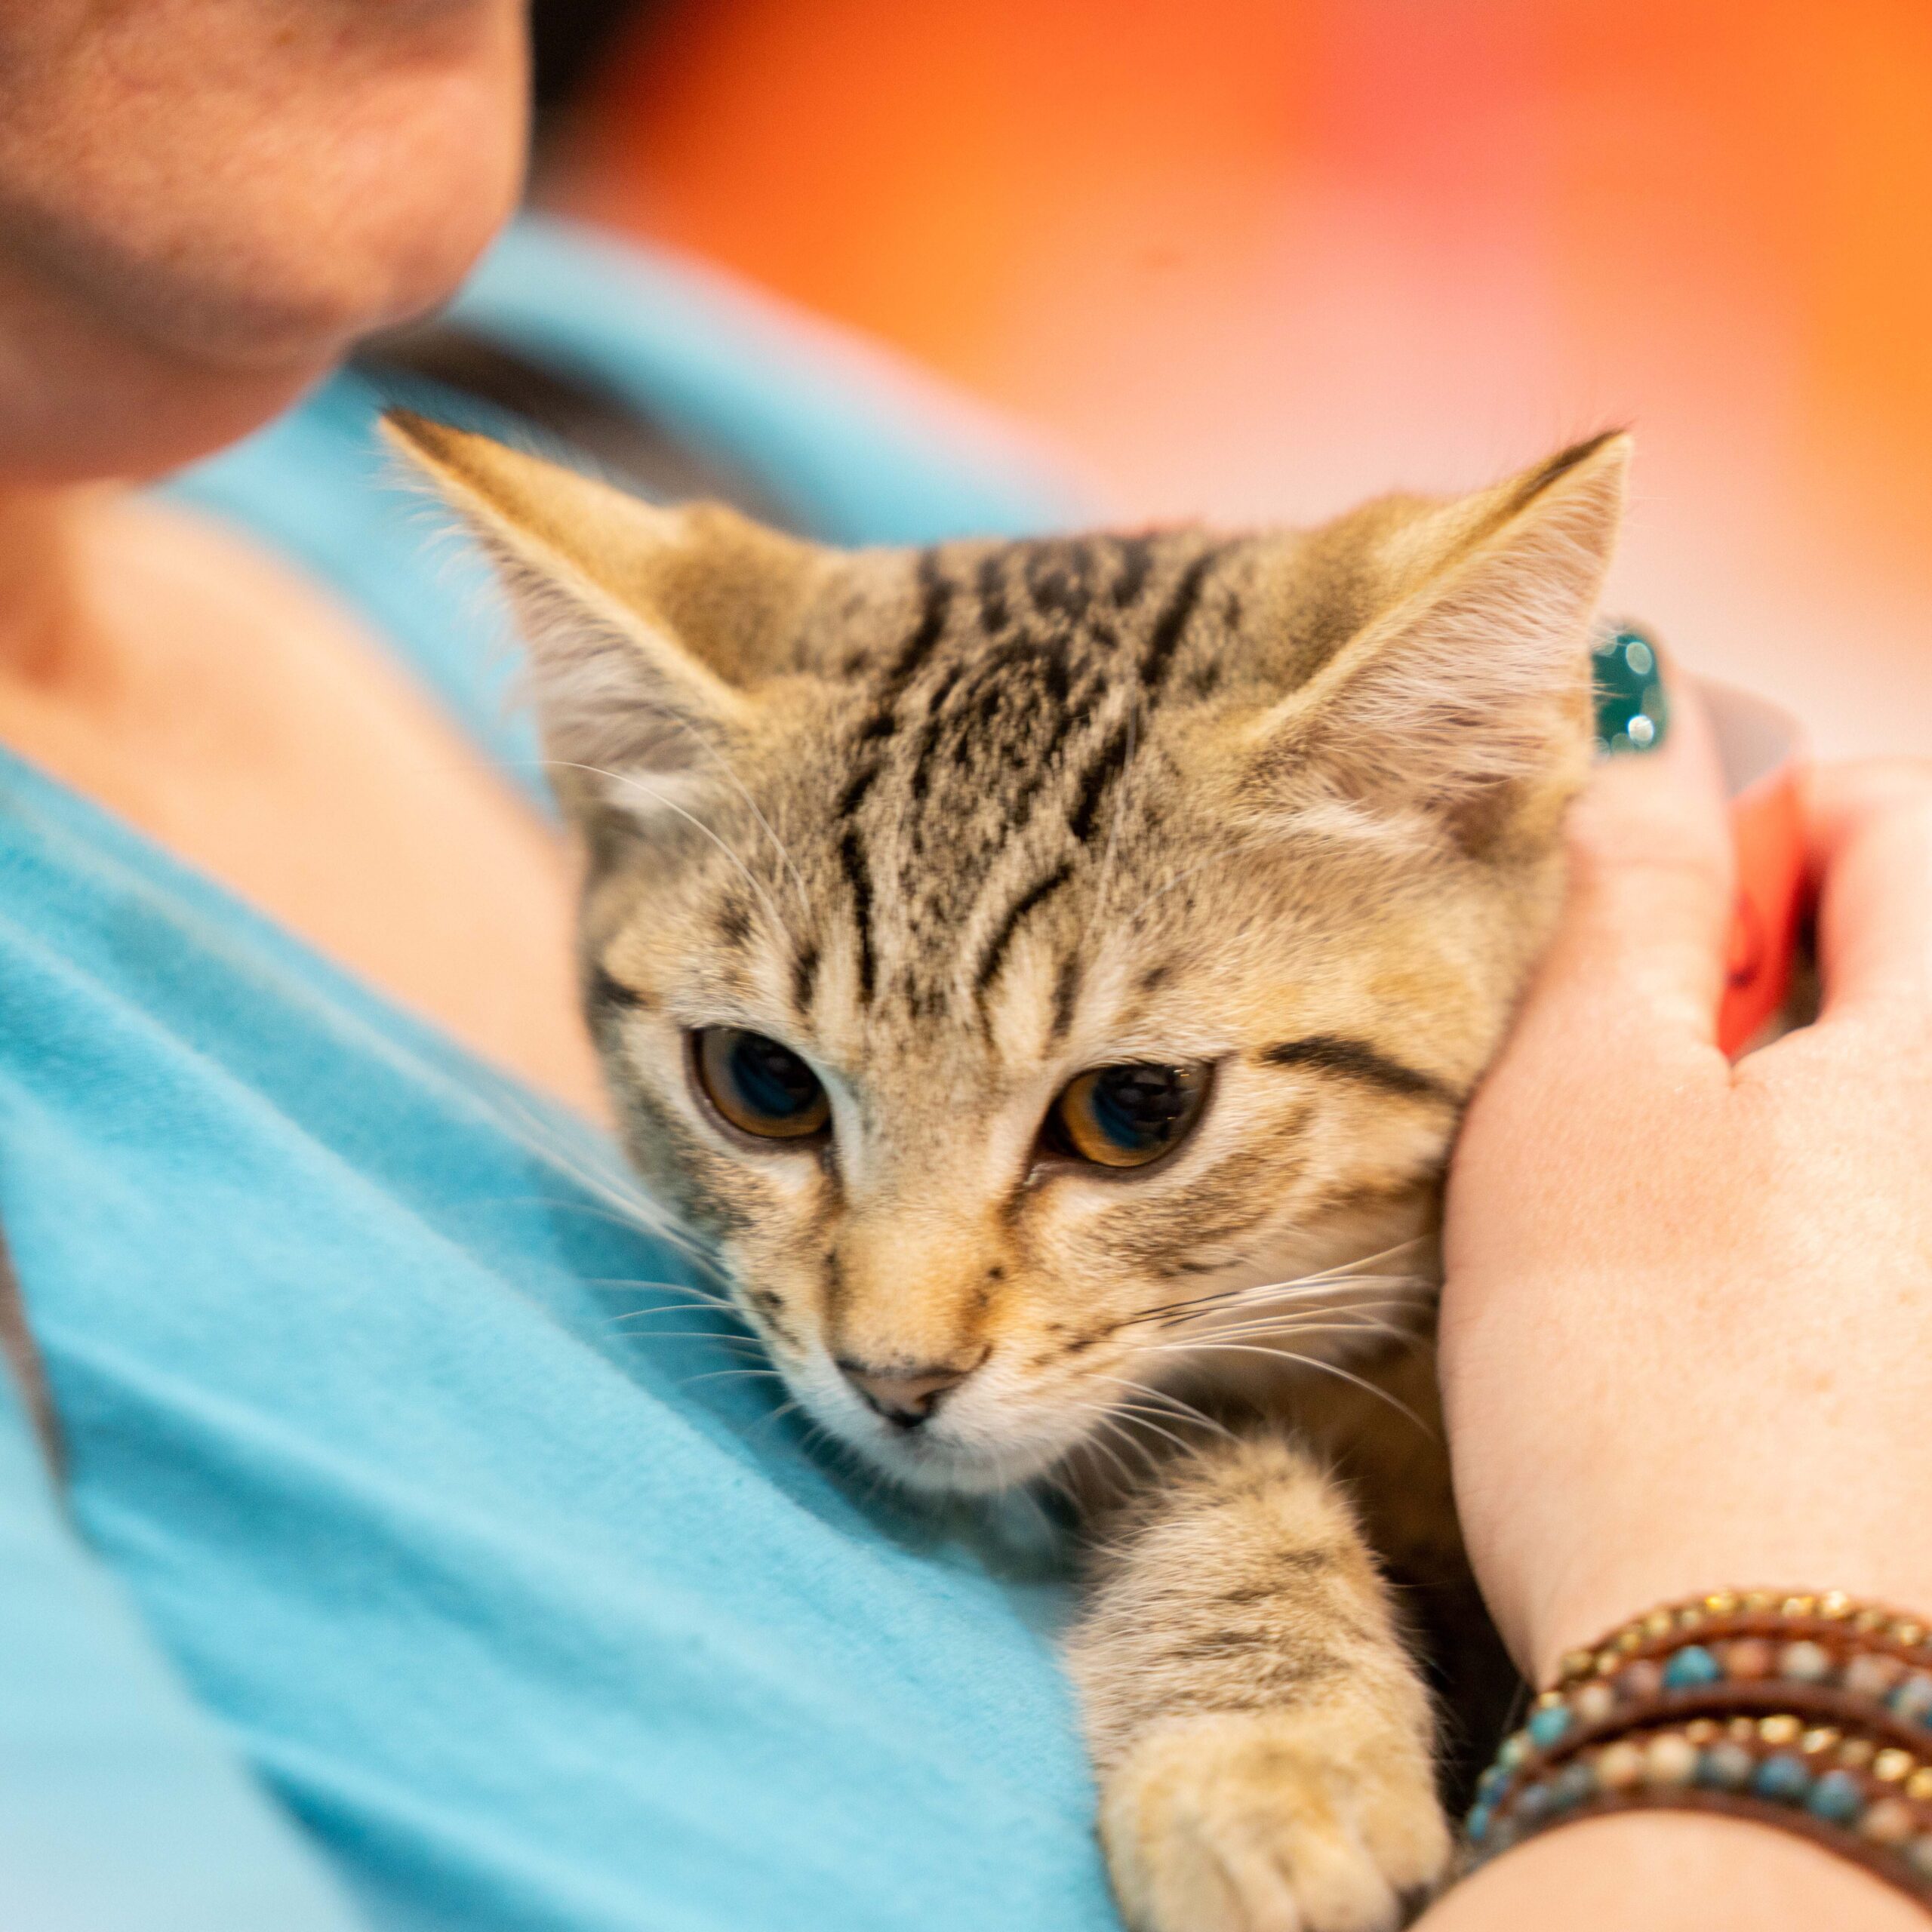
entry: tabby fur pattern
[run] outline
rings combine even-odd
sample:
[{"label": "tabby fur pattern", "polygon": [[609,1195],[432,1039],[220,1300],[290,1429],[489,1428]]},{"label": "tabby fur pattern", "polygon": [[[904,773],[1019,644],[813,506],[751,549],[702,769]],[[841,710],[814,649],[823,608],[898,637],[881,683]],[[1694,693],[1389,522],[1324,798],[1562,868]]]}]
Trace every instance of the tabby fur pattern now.
[{"label": "tabby fur pattern", "polygon": [[[775,534],[715,506],[663,509],[476,435],[398,416],[395,434],[490,549],[522,620],[548,755],[589,854],[581,932],[586,1007],[628,1147],[649,1189],[717,1259],[747,1323],[813,1419],[857,1455],[916,1491],[985,1491],[1045,1479],[1075,1491],[1092,1527],[1089,1583],[1068,1647],[1100,1778],[1102,1832],[1125,1917],[1143,1932],[1364,1932],[1392,1925],[1448,1863],[1432,1698],[1410,1640],[1430,1626],[1448,1672],[1497,1663],[1463,1566],[1438,1437],[1399,1412],[1432,1418],[1432,1228],[1452,1136],[1550,929],[1562,892],[1561,817],[1587,768],[1589,627],[1620,515],[1626,441],[1605,436],[1469,497],[1387,497],[1311,531],[1165,531],[842,552]],[[1041,1155],[1042,1118],[1083,1069],[1145,1061],[1212,1068],[1199,1125],[1170,1157],[1132,1173],[1088,1171]],[[721,1026],[768,1035],[804,1060],[830,1097],[821,1143],[747,1143],[707,1106],[693,1077],[693,1032]],[[918,1427],[900,1426],[865,1398],[863,1381],[946,1391]]]}]

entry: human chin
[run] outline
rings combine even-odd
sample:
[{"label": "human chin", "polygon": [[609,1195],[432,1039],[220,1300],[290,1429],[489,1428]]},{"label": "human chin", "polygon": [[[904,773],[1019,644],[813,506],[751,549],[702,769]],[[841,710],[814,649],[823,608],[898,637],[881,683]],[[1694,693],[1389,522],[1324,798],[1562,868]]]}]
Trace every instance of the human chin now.
[{"label": "human chin", "polygon": [[69,0],[50,0],[46,17],[12,30],[4,100],[13,137],[0,142],[0,183],[16,277],[28,269],[94,312],[97,330],[119,329],[154,351],[213,370],[300,378],[319,373],[357,336],[419,312],[447,296],[514,205],[523,171],[528,57],[521,8],[509,0],[343,0],[295,10],[255,0],[161,0],[82,20]]}]

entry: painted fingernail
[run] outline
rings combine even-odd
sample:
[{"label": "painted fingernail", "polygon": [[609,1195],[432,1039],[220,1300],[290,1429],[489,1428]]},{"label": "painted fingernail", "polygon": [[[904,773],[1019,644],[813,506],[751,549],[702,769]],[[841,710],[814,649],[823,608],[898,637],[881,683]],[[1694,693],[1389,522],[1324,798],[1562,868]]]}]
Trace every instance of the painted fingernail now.
[{"label": "painted fingernail", "polygon": [[1641,630],[1628,623],[1607,628],[1592,653],[1596,751],[1599,755],[1652,750],[1663,743],[1669,718],[1657,648]]}]

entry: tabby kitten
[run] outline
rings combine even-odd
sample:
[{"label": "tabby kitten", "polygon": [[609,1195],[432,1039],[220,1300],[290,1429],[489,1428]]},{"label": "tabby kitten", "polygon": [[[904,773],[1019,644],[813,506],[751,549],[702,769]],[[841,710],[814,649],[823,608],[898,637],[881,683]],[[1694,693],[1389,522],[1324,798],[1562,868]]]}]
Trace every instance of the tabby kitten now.
[{"label": "tabby kitten", "polygon": [[1588,629],[1619,519],[1627,444],[1604,437],[1460,501],[1389,497],[1310,532],[1140,534],[844,553],[788,539],[712,506],[661,509],[478,436],[399,414],[396,433],[491,549],[522,617],[546,745],[590,856],[581,931],[588,1011],[631,1152],[649,1187],[718,1257],[746,1319],[813,1418],[913,1490],[980,1492],[1049,1476],[1074,1484],[1094,1514],[1093,1575],[1069,1647],[1101,1785],[1101,1829],[1127,1918],[1151,1932],[1351,1932],[1386,1926],[1446,1867],[1431,1706],[1371,1546],[1430,1603],[1466,1582],[1435,1442],[1370,1396],[1431,1404],[1426,1251],[1451,1138],[1550,926],[1561,892],[1560,820],[1586,768]]}]

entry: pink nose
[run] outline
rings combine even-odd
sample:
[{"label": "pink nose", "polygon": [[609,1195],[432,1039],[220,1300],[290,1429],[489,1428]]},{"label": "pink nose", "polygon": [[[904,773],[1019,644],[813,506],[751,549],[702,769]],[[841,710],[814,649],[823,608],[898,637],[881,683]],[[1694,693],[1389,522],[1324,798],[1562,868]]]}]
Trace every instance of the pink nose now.
[{"label": "pink nose", "polygon": [[850,1361],[841,1360],[839,1366],[861,1398],[878,1414],[900,1429],[914,1429],[930,1417],[941,1398],[964,1380],[977,1363],[960,1367],[928,1364],[908,1371],[880,1371]]}]

